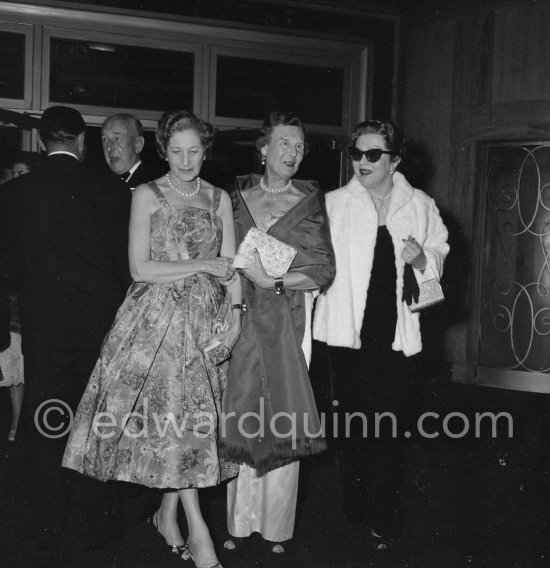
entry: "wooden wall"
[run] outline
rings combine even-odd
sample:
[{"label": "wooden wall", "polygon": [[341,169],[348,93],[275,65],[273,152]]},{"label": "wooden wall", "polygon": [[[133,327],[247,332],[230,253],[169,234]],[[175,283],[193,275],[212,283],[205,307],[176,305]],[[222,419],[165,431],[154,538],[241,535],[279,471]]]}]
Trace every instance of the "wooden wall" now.
[{"label": "wooden wall", "polygon": [[445,283],[449,298],[442,326],[446,356],[454,365],[454,375],[457,380],[475,381],[479,299],[479,258],[482,247],[479,216],[480,198],[477,156],[478,142],[494,139],[550,139],[550,3],[531,0],[487,0],[483,3],[467,1],[448,4],[434,1],[404,19],[402,25],[402,97],[398,116],[412,149],[425,157],[414,162],[422,167],[415,174],[427,192],[435,198],[451,231],[450,241],[452,249],[446,268]]}]

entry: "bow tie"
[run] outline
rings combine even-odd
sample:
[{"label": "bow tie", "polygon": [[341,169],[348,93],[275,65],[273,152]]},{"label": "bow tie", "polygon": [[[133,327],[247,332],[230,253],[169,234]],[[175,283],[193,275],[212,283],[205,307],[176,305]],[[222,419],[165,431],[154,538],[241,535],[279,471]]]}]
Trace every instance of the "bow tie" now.
[{"label": "bow tie", "polygon": [[125,173],[120,175],[121,180],[125,182],[127,182],[131,175],[131,172],[129,171]]}]

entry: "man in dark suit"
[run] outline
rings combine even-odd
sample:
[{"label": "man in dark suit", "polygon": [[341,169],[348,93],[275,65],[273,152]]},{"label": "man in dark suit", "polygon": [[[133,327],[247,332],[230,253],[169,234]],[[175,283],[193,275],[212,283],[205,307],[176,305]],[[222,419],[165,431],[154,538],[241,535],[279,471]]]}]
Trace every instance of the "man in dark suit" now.
[{"label": "man in dark suit", "polygon": [[113,173],[121,177],[132,191],[140,184],[147,183],[157,178],[162,174],[158,170],[143,162],[140,155],[145,143],[142,123],[136,118],[129,114],[121,113],[111,116],[103,122],[101,133],[102,145],[106,161]]},{"label": "man in dark suit", "polygon": [[32,171],[5,184],[0,190],[0,267],[5,282],[14,283],[18,292],[26,389],[20,424],[23,431],[18,446],[21,450],[24,494],[32,510],[26,520],[26,536],[39,550],[48,550],[55,558],[60,554],[65,526],[74,487],[79,489],[82,508],[82,531],[86,539],[84,547],[100,547],[106,542],[111,503],[106,490],[110,486],[61,468],[61,463],[70,423],[98,357],[102,342],[112,323],[130,282],[127,253],[130,196],[124,183],[109,174],[88,170],[81,163],[85,153],[85,123],[77,110],[56,105],[46,110],[40,120],[39,142],[48,155],[45,163]]}]

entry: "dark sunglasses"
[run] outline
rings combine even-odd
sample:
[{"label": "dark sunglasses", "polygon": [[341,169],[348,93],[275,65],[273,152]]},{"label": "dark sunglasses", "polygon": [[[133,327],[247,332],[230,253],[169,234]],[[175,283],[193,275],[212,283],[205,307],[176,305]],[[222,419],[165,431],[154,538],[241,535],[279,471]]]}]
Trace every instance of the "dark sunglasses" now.
[{"label": "dark sunglasses", "polygon": [[376,148],[363,151],[356,147],[348,147],[348,155],[352,160],[356,161],[360,161],[364,155],[370,163],[375,163],[379,161],[383,154],[394,155],[398,155],[398,152],[386,151]]}]

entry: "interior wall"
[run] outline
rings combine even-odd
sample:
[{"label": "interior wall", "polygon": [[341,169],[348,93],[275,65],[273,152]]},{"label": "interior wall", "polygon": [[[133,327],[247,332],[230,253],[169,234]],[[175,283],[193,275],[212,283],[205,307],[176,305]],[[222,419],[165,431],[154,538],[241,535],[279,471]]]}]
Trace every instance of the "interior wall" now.
[{"label": "interior wall", "polygon": [[479,259],[482,248],[480,222],[479,174],[476,170],[478,142],[495,139],[550,138],[550,51],[548,47],[548,30],[550,26],[550,4],[523,0],[494,0],[483,2],[453,3],[452,7],[442,9],[434,2],[421,13],[403,20],[402,28],[404,85],[400,116],[407,138],[420,157],[412,160],[411,174],[422,188],[435,198],[450,230],[451,253],[446,264],[445,287],[448,298],[445,319],[440,325],[444,332],[444,347],[448,358],[454,365],[454,375],[457,380],[475,381],[475,363],[477,354],[479,295]]}]

